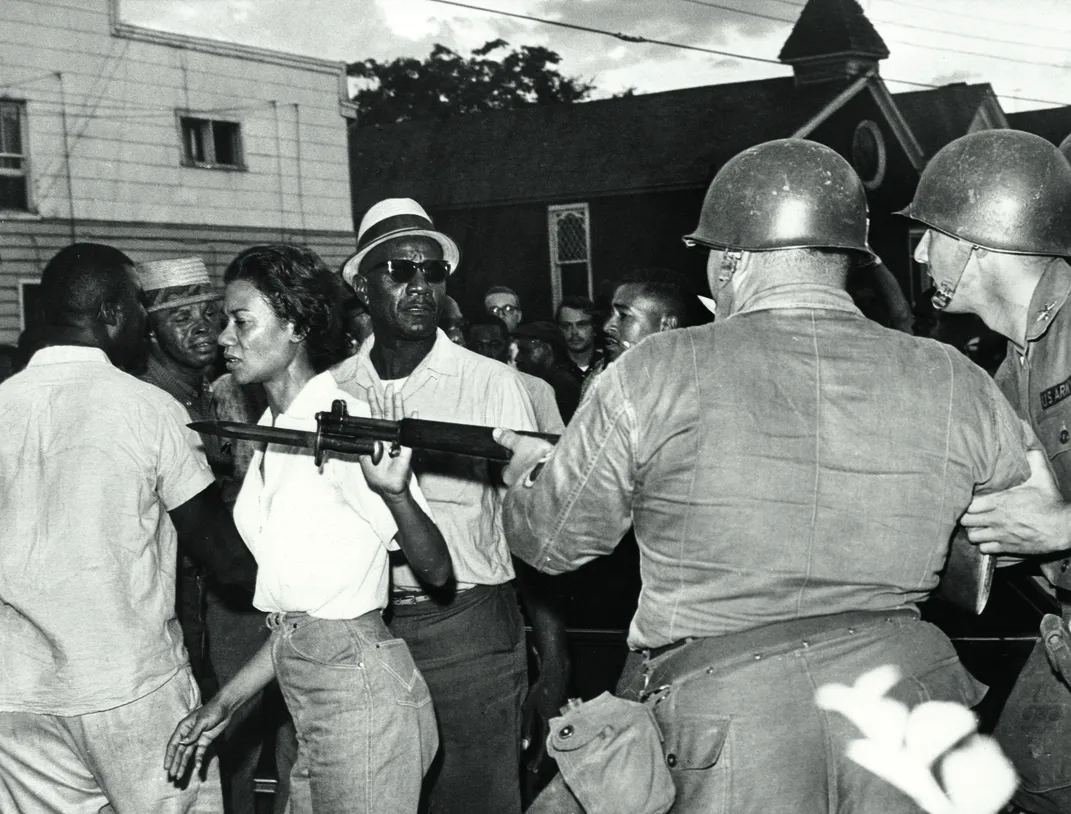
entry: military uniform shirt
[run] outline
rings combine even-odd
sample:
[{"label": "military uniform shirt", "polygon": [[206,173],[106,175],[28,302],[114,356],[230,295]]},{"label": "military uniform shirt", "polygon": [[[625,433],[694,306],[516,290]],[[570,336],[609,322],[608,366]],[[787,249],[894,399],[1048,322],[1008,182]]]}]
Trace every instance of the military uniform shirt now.
[{"label": "military uniform shirt", "polygon": [[[1048,456],[1064,500],[1071,500],[1071,307],[1066,306],[1071,288],[1071,267],[1062,259],[1052,258],[1033,293],[1027,319],[1026,348],[1019,348],[1009,341],[1006,358],[996,373],[996,382],[1022,418],[1030,423]],[[1046,563],[1043,567],[1045,574],[1058,587],[1071,590],[1071,558],[1054,563]]]}]

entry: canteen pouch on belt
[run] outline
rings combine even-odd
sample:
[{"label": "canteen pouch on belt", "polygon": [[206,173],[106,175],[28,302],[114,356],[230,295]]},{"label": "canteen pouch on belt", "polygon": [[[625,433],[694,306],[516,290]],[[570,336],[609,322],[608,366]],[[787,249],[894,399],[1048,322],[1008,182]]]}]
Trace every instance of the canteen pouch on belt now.
[{"label": "canteen pouch on belt", "polygon": [[1062,672],[1067,660],[1066,623],[1061,623],[1059,617],[1047,614],[1041,625],[1041,636],[1020,673],[999,717],[994,733],[1000,745],[1020,775],[1020,786],[1013,798],[1014,804],[1037,814],[1064,814],[1071,810],[1071,751],[1066,747],[1071,733],[1071,676]]},{"label": "canteen pouch on belt", "polygon": [[561,716],[550,720],[547,749],[555,759],[566,785],[588,814],[665,814],[675,801],[675,788],[662,748],[663,736],[648,706],[604,693],[588,702],[569,701]]}]

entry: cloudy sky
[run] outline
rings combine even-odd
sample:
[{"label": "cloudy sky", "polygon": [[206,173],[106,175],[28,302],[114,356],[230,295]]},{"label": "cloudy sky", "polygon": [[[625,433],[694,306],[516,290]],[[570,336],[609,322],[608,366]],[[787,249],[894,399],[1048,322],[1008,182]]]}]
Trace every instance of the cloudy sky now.
[{"label": "cloudy sky", "polygon": [[[465,4],[626,35],[723,52],[717,54],[575,30],[429,0],[122,0],[123,17],[130,23],[344,61],[426,55],[437,42],[464,53],[498,36],[514,45],[544,45],[562,55],[561,71],[595,82],[600,96],[631,87],[646,92],[788,74],[788,68],[760,60],[774,60],[805,0],[464,0]],[[991,82],[1008,112],[1071,102],[1071,4],[1068,0],[859,0],[892,53],[879,69],[893,92],[915,88],[907,83]]]}]

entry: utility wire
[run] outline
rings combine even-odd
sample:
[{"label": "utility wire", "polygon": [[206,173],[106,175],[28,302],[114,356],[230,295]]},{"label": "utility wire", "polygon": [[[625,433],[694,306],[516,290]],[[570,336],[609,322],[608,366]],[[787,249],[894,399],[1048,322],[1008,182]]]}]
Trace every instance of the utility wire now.
[{"label": "utility wire", "polygon": [[710,48],[660,40],[574,24],[540,18],[502,10],[471,5],[451,0],[426,0],[429,2],[452,6],[519,19],[575,30],[609,36],[625,42],[658,45],[693,51],[778,65],[783,64],[777,60],[751,56]]},{"label": "utility wire", "polygon": [[56,71],[31,77],[12,82],[0,84],[0,90],[6,90],[20,87],[41,81],[46,79],[55,81],[56,77]]},{"label": "utility wire", "polygon": [[[661,40],[650,39],[640,36],[633,36],[607,30],[546,19],[490,8],[461,3],[454,0],[426,0],[430,2],[459,7],[482,12],[523,19],[538,23],[608,36],[629,42],[654,44],[681,49],[707,52],[743,60],[771,64],[784,65],[780,61],[738,53],[728,52]],[[1057,106],[1069,106],[1070,102],[1002,94],[996,94],[1005,99]],[[881,77],[886,81],[934,89],[945,87],[940,85]]]},{"label": "utility wire", "polygon": [[1067,55],[1069,48],[1066,46],[1046,45],[1018,40],[1009,40],[990,37],[983,35],[972,34],[905,23],[879,18],[873,18],[873,22],[905,28],[963,38],[979,40],[996,44],[1003,44],[1059,51]]},{"label": "utility wire", "polygon": [[[1069,68],[1071,65],[1033,60],[990,53],[965,50],[944,46],[939,47],[906,41],[900,41],[898,45],[935,51],[956,53],[1032,65],[1061,68]],[[930,28],[907,23],[901,23],[890,20],[874,18],[874,22],[905,28],[980,40],[997,44],[1014,45],[1048,49],[1067,53],[1067,47],[1037,45],[1020,41],[1013,41]],[[794,24],[796,20],[750,11],[705,0],[680,0],[683,2],[761,19],[790,24]]]},{"label": "utility wire", "polygon": [[[1009,20],[975,15],[972,10],[971,16],[973,20],[991,22],[999,24],[1046,31],[1050,33],[1071,33],[1071,29],[1061,28],[1054,28]],[[886,0],[897,5],[920,9],[930,12],[935,12],[951,16],[962,18],[964,12],[941,9],[935,3],[919,3],[906,0]],[[784,2],[788,4],[788,0],[770,0],[774,2]]]},{"label": "utility wire", "polygon": [[728,11],[757,18],[769,20],[784,23],[794,23],[795,19],[788,19],[758,12],[749,11],[704,0],[682,0],[682,1],[701,6]]},{"label": "utility wire", "polygon": [[[1050,33],[1071,33],[1071,29],[1063,28],[1056,28],[1011,20],[977,15],[972,7],[970,15],[972,20],[990,22],[1004,25],[1043,31]],[[882,0],[882,5],[890,4],[919,9],[929,12],[934,12],[963,19],[964,14],[962,10],[952,10],[945,8],[940,8],[938,3],[930,2],[913,2],[909,0]],[[765,0],[765,2],[778,3],[795,9],[799,12],[806,3],[798,3],[791,0]],[[941,29],[924,29],[943,33],[954,34],[958,32]]]}]

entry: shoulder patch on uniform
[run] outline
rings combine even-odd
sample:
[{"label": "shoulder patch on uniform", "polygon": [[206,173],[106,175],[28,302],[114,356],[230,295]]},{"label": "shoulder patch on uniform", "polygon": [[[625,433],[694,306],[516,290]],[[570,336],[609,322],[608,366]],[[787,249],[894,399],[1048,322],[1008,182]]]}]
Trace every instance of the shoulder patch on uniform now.
[{"label": "shoulder patch on uniform", "polygon": [[1067,380],[1041,391],[1039,395],[1042,409],[1048,409],[1071,396],[1071,376]]}]

